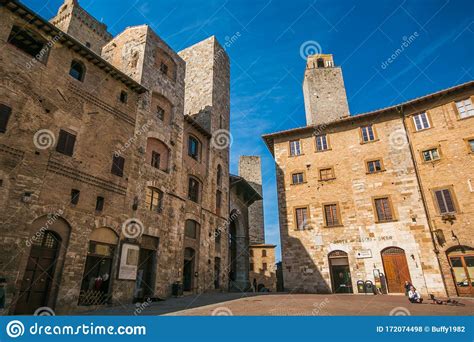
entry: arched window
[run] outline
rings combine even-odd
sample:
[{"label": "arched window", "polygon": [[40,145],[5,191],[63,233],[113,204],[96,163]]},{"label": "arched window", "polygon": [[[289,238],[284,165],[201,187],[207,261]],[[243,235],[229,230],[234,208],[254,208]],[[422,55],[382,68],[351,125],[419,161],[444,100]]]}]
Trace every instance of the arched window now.
[{"label": "arched window", "polygon": [[76,60],[73,60],[71,63],[70,71],[69,72],[70,76],[82,82],[83,82],[85,75],[85,66],[80,62]]},{"label": "arched window", "polygon": [[188,186],[188,199],[194,202],[199,203],[200,201],[200,196],[201,186],[200,181],[196,178],[191,176],[189,177]]},{"label": "arched window", "polygon": [[186,220],[185,227],[185,236],[189,238],[195,239],[198,237],[199,231],[199,223],[193,220]]},{"label": "arched window", "polygon": [[216,182],[218,187],[222,186],[222,169],[221,165],[218,165],[217,169],[217,173]]},{"label": "arched window", "polygon": [[168,172],[169,152],[169,148],[161,141],[157,139],[153,138],[148,138],[147,140],[146,157],[146,161],[148,165],[166,172]]}]

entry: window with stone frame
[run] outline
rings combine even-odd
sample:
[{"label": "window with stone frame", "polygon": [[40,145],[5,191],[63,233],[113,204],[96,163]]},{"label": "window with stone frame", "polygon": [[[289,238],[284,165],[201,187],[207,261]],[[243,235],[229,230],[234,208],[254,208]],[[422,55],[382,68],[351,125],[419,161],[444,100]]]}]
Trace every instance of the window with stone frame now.
[{"label": "window with stone frame", "polygon": [[199,160],[200,150],[200,143],[198,139],[192,136],[189,136],[188,139],[188,155],[192,157],[193,159],[198,160]]},{"label": "window with stone frame", "polygon": [[56,151],[63,154],[68,156],[72,156],[73,155],[76,138],[76,135],[61,129],[59,133],[58,141],[56,147]]},{"label": "window with stone frame", "polygon": [[261,255],[263,256],[261,257],[266,257],[267,255],[267,251],[264,249],[262,249]]},{"label": "window with stone frame", "polygon": [[394,220],[394,216],[392,210],[391,202],[389,197],[380,197],[382,198],[378,198],[374,199],[374,204],[376,212],[377,222],[385,222]]},{"label": "window with stone frame", "polygon": [[196,239],[197,239],[199,230],[199,223],[193,220],[186,220],[185,227],[185,235],[187,238]]},{"label": "window with stone frame", "polygon": [[321,181],[331,180],[335,178],[334,170],[331,166],[331,168],[323,168],[319,170],[319,177]]},{"label": "window with stone frame", "polygon": [[145,203],[146,209],[156,212],[161,212],[163,208],[163,203],[164,195],[162,191],[156,188],[152,187],[147,187],[146,194]]},{"label": "window with stone frame", "polygon": [[474,153],[474,139],[469,139],[468,142],[468,146],[471,153]]},{"label": "window with stone frame", "polygon": [[445,214],[449,214],[456,213],[456,209],[451,191],[448,187],[443,189],[439,189],[434,191],[435,197],[436,199],[439,212],[443,215]]},{"label": "window with stone frame", "polygon": [[69,74],[70,76],[79,81],[82,82],[84,81],[86,70],[84,65],[82,62],[75,60],[74,59],[71,63]]},{"label": "window with stone frame", "polygon": [[422,153],[423,160],[426,162],[439,160],[440,158],[440,154],[438,148],[431,148],[433,149],[424,150]]},{"label": "window with stone frame", "polygon": [[79,201],[80,195],[80,190],[74,189],[71,190],[70,199],[70,203],[73,205],[77,205]]},{"label": "window with stone frame", "polygon": [[124,169],[125,158],[121,156],[115,155],[113,155],[113,160],[112,164],[111,173],[117,176],[122,177],[123,177]]},{"label": "window with stone frame", "polygon": [[102,211],[103,211],[105,201],[104,197],[100,196],[99,195],[96,199],[96,205],[95,210],[99,212]]},{"label": "window with stone frame", "polygon": [[303,230],[306,228],[308,216],[308,209],[307,207],[303,207],[301,208],[297,208],[295,209],[296,227],[297,230]]},{"label": "window with stone frame", "polygon": [[128,101],[128,93],[124,91],[121,91],[119,97],[120,102],[126,104]]},{"label": "window with stone frame", "polygon": [[472,102],[470,98],[469,98],[456,102],[456,105],[460,118],[465,118],[474,116],[474,108]]},{"label": "window with stone frame", "polygon": [[12,110],[11,107],[5,105],[0,103],[0,133],[5,133],[7,128],[8,122],[11,115]]},{"label": "window with stone frame", "polygon": [[430,128],[431,127],[428,116],[426,112],[424,112],[413,116],[413,120],[415,127],[416,131],[418,131]]},{"label": "window with stone frame", "polygon": [[381,160],[372,160],[367,162],[367,172],[370,173],[374,173],[381,172],[383,169]]},{"label": "window with stone frame", "polygon": [[324,135],[320,135],[316,136],[316,150],[319,151],[324,151],[329,149],[328,139],[326,134],[322,134]]},{"label": "window with stone frame", "polygon": [[297,185],[295,184],[300,184],[304,183],[304,173],[302,172],[292,173],[292,184]]},{"label": "window with stone frame", "polygon": [[262,263],[262,271],[267,271],[268,268],[267,263]]},{"label": "window with stone frame", "polygon": [[367,142],[375,141],[376,139],[373,127],[372,125],[369,125],[361,127],[361,131],[362,141],[366,143]]},{"label": "window with stone frame", "polygon": [[337,203],[332,203],[334,204],[328,204],[324,205],[323,209],[324,211],[325,225],[328,227],[341,225],[340,219],[339,210]]},{"label": "window with stone frame", "polygon": [[302,154],[301,149],[301,145],[299,140],[292,140],[294,141],[290,141],[290,155],[293,156],[297,156]]},{"label": "window with stone frame", "polygon": [[193,177],[189,177],[188,186],[188,199],[194,202],[199,203],[200,199],[200,183],[197,179]]}]

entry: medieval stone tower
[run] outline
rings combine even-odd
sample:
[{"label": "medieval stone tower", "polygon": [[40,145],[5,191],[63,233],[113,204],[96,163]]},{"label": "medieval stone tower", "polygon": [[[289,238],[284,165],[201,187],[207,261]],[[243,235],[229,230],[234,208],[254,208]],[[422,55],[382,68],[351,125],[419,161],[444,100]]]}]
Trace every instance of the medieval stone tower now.
[{"label": "medieval stone tower", "polygon": [[97,54],[100,55],[103,46],[109,42],[113,37],[107,30],[107,26],[96,19],[79,6],[78,0],[66,0],[63,5],[59,9],[57,15],[50,20],[50,22],[79,41]]},{"label": "medieval stone tower", "polygon": [[[263,197],[262,181],[261,164],[261,160],[259,156],[241,156],[239,162],[239,175],[247,180],[247,181],[255,190],[259,194]],[[250,245],[257,244],[265,244],[264,225],[264,219],[263,200],[257,200],[249,208],[249,241]]]},{"label": "medieval stone tower", "polygon": [[321,54],[308,57],[303,86],[307,126],[320,125],[349,116],[349,110],[341,67],[335,67],[332,54]]}]

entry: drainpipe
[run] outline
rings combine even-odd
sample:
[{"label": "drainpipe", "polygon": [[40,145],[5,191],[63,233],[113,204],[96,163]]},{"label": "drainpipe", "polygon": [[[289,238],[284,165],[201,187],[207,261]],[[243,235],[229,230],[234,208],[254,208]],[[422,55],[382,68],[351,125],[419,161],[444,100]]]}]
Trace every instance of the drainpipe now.
[{"label": "drainpipe", "polygon": [[404,128],[408,145],[414,166],[415,173],[420,190],[420,195],[422,200],[423,206],[424,211],[426,216],[430,234],[439,269],[440,269],[442,279],[446,295],[448,295],[447,289],[447,285],[444,273],[442,268],[441,263],[439,256],[439,251],[436,245],[431,219],[427,206],[426,197],[423,188],[420,174],[419,173],[418,166],[408,132],[408,129],[405,120],[406,117],[403,105],[401,105],[396,108],[397,112],[401,115],[402,121]]}]

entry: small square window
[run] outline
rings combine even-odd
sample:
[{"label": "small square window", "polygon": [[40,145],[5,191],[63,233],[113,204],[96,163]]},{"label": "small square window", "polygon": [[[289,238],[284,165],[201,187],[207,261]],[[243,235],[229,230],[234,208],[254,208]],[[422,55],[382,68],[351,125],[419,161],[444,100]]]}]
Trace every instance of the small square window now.
[{"label": "small square window", "polygon": [[368,161],[367,164],[367,169],[368,173],[374,173],[382,171],[382,165],[380,160],[374,160],[372,161]]},{"label": "small square window", "polygon": [[323,181],[330,180],[335,178],[334,171],[334,169],[332,168],[323,168],[325,169],[320,169],[319,172],[320,180]]},{"label": "small square window", "polygon": [[292,184],[300,184],[304,183],[304,173],[296,173],[292,174]]},{"label": "small square window", "polygon": [[361,131],[362,137],[363,142],[370,142],[375,140],[375,135],[372,124],[367,126],[361,127]]},{"label": "small square window", "polygon": [[74,205],[77,205],[79,201],[80,193],[80,191],[76,189],[72,189],[71,192],[71,196],[70,203]]},{"label": "small square window", "polygon": [[421,113],[414,116],[413,119],[415,126],[416,130],[418,131],[430,128],[430,123],[427,115],[425,111],[424,113]]},{"label": "small square window", "polygon": [[293,140],[295,141],[290,141],[290,155],[292,156],[296,156],[301,155],[301,145],[299,140]]},{"label": "small square window", "polygon": [[426,150],[422,152],[423,160],[427,162],[430,161],[435,161],[440,159],[439,149],[435,148],[433,149]]},{"label": "small square window", "polygon": [[161,62],[160,65],[160,70],[163,74],[167,75],[168,73],[168,69],[169,69],[167,65],[163,62]]},{"label": "small square window", "polygon": [[104,207],[104,203],[105,201],[104,197],[98,196],[96,200],[96,206],[95,210],[98,211],[102,211]]},{"label": "small square window", "polygon": [[469,141],[468,139],[468,144],[470,149],[471,150],[469,151],[474,153],[474,139],[470,139]]},{"label": "small square window", "polygon": [[121,100],[119,101],[123,103],[126,104],[128,100],[128,96],[127,92],[123,91],[121,91],[119,99]]},{"label": "small square window", "polygon": [[164,121],[165,115],[165,111],[162,107],[158,106],[157,107],[156,115],[159,120]]},{"label": "small square window", "polygon": [[154,151],[152,151],[151,166],[155,168],[160,169],[160,162],[161,156],[158,152]]},{"label": "small square window", "polygon": [[56,151],[60,153],[64,154],[68,156],[72,156],[73,155],[76,137],[75,135],[66,131],[60,129],[58,142],[56,147]]},{"label": "small square window", "polygon": [[456,102],[456,105],[460,118],[465,118],[474,116],[474,108],[472,102],[470,98],[467,99],[459,101]]},{"label": "small square window", "polygon": [[317,151],[324,151],[329,149],[327,135],[320,135],[316,137],[316,147]]}]

